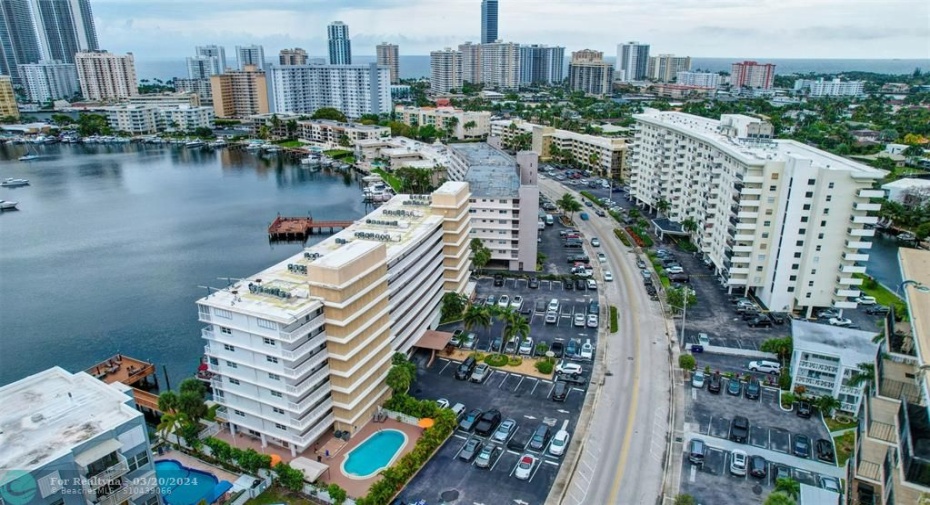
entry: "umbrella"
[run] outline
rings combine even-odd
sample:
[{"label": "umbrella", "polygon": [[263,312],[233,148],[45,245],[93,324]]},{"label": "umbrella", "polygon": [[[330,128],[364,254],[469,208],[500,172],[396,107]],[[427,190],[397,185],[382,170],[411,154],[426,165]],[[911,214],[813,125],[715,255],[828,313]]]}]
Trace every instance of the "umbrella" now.
[{"label": "umbrella", "polygon": [[418,422],[418,426],[425,429],[433,426],[435,422],[434,419],[430,418],[421,418]]},{"label": "umbrella", "polygon": [[282,461],[281,457],[279,455],[275,454],[271,454],[271,466],[273,467],[275,466]]}]

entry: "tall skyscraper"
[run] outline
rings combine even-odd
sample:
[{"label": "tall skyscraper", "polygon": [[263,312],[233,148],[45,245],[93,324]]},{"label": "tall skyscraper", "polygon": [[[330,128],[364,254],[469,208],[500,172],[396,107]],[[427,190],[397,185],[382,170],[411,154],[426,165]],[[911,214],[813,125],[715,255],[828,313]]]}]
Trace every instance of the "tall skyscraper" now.
[{"label": "tall skyscraper", "polygon": [[282,49],[279,53],[279,65],[306,65],[308,61],[308,56],[306,51],[301,48],[296,48],[292,49]]},{"label": "tall skyscraper", "polygon": [[211,71],[210,75],[214,75],[222,73],[228,68],[224,47],[216,45],[209,45],[205,46],[195,46],[195,57],[201,57],[211,59]]},{"label": "tall skyscraper", "polygon": [[73,64],[75,54],[80,51],[95,50],[99,48],[89,0],[32,0],[34,20],[40,47],[44,60],[57,60]]},{"label": "tall skyscraper", "polygon": [[138,87],[133,54],[120,55],[102,51],[87,51],[77,53],[74,58],[82,93],[86,100],[96,101],[121,100],[138,94]]},{"label": "tall skyscraper", "polygon": [[252,45],[248,46],[236,46],[238,70],[245,70],[246,66],[253,66],[260,70],[264,70],[265,66],[265,62],[263,46],[259,45]]},{"label": "tall skyscraper", "polygon": [[520,47],[520,84],[560,84],[564,78],[563,64],[564,60],[564,47],[552,46],[534,45]]},{"label": "tall skyscraper", "polygon": [[433,93],[445,93],[453,89],[459,89],[462,85],[462,53],[446,47],[443,51],[431,51],[430,58],[431,75],[430,82],[430,91]]},{"label": "tall skyscraper", "polygon": [[691,57],[677,57],[671,54],[661,54],[649,58],[649,62],[647,68],[647,78],[662,82],[670,82],[677,77],[678,72],[686,72],[691,70]]},{"label": "tall skyscraper", "polygon": [[335,65],[346,65],[352,63],[351,44],[348,26],[341,21],[336,21],[327,26],[328,36],[329,58],[329,63]]},{"label": "tall skyscraper", "polygon": [[44,103],[50,100],[70,99],[77,93],[81,91],[75,65],[54,61],[43,61],[38,63],[20,65],[18,69],[21,80],[30,102],[39,103]]},{"label": "tall skyscraper", "polygon": [[741,87],[768,89],[772,88],[774,80],[775,64],[760,64],[754,61],[746,61],[732,64],[731,69],[730,85],[735,88],[743,88]]},{"label": "tall skyscraper", "polygon": [[601,96],[611,93],[614,70],[612,66],[603,60],[603,52],[586,49],[572,53],[572,58],[569,65],[569,86],[574,91],[582,91],[587,94]]},{"label": "tall skyscraper", "polygon": [[626,82],[645,79],[647,72],[650,45],[632,41],[627,43],[618,45],[616,68],[618,79]]},{"label": "tall skyscraper", "polygon": [[211,92],[215,114],[219,118],[242,118],[252,115],[269,113],[266,73],[254,65],[246,65],[243,70],[228,70],[222,74],[211,76]]},{"label": "tall skyscraper", "polygon": [[482,0],[481,9],[481,43],[491,43],[498,40],[498,0]]},{"label": "tall skyscraper", "polygon": [[387,66],[390,70],[390,80],[392,84],[399,83],[399,54],[397,45],[384,42],[376,46],[377,63],[378,65]]},{"label": "tall skyscraper", "polygon": [[39,62],[42,57],[33,23],[28,0],[0,0],[0,74],[10,75],[14,84],[19,84],[18,65]]}]

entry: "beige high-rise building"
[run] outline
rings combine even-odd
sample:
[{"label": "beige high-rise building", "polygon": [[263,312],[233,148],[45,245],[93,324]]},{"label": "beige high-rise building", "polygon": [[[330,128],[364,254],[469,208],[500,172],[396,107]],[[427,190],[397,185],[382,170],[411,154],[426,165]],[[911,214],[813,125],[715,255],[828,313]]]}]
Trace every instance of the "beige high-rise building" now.
[{"label": "beige high-rise building", "polygon": [[574,91],[582,91],[587,94],[599,96],[611,93],[614,71],[614,67],[603,60],[603,52],[586,49],[579,51],[573,52],[569,67],[569,86]]},{"label": "beige high-rise building", "polygon": [[430,88],[431,93],[446,93],[454,89],[460,89],[462,85],[462,53],[450,48],[446,48],[441,51],[434,51],[430,53],[430,65],[431,69]]},{"label": "beige high-rise building", "polygon": [[279,53],[279,65],[306,65],[308,61],[308,54],[303,48],[294,48],[292,49],[282,49]]},{"label": "beige high-rise building", "polygon": [[376,47],[376,52],[377,64],[380,66],[387,66],[390,70],[390,80],[391,84],[395,84],[399,82],[399,50],[397,44],[392,44],[385,42],[383,42]]},{"label": "beige high-rise building", "polygon": [[82,51],[75,54],[75,64],[82,93],[85,100],[94,101],[113,101],[125,99],[138,94],[138,87],[133,54],[120,55],[102,51]]},{"label": "beige high-rise building", "polygon": [[459,51],[462,55],[462,82],[481,83],[489,86],[507,89],[518,88],[520,80],[520,44],[499,41],[485,44],[475,44],[468,42],[459,46]]},{"label": "beige high-rise building", "polygon": [[650,57],[647,66],[647,78],[664,82],[672,82],[677,76],[679,72],[688,72],[691,68],[691,57],[680,57],[670,54],[661,54],[659,55]]},{"label": "beige high-rise building", "polygon": [[265,72],[252,65],[246,65],[243,70],[229,70],[222,74],[211,76],[211,88],[215,113],[217,118],[239,118],[257,114],[264,114],[269,112],[267,84]]},{"label": "beige high-rise building", "polygon": [[447,182],[430,195],[398,195],[343,231],[275,265],[197,301],[209,370],[217,375],[213,378],[214,397],[221,406],[216,416],[235,433],[244,431],[261,440],[263,446],[270,444],[289,448],[293,456],[304,451],[333,428],[354,434],[367,423],[391,393],[385,381],[394,352],[409,353],[430,328],[438,326],[442,296],[447,292],[464,293],[470,269],[470,186],[463,182]]},{"label": "beige high-rise building", "polygon": [[0,75],[0,117],[13,117],[18,119],[20,116],[12,84],[12,80],[10,76],[6,76]]}]

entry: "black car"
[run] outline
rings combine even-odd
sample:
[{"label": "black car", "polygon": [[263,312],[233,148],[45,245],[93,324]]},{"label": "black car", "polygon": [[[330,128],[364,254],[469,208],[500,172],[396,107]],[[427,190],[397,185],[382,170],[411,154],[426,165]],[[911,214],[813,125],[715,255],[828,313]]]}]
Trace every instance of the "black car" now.
[{"label": "black car", "polygon": [[754,400],[760,398],[761,388],[759,381],[752,379],[747,385],[745,389],[745,398]]},{"label": "black car", "polygon": [[574,290],[574,282],[570,279],[568,279],[568,280],[564,282],[564,288],[567,290]]},{"label": "black car", "polygon": [[779,313],[769,313],[769,317],[773,323],[777,325],[781,325],[785,323],[786,319],[787,318],[783,315]]},{"label": "black car", "polygon": [[493,352],[500,352],[501,350],[502,342],[502,338],[498,336],[498,337],[493,338],[490,345],[490,350]]},{"label": "black car", "polygon": [[832,443],[826,439],[819,439],[815,444],[815,451],[817,459],[831,464],[834,463],[834,449]]},{"label": "black car", "polygon": [[565,382],[557,381],[553,389],[552,396],[552,401],[565,401],[567,395],[569,390],[569,385]]},{"label": "black car", "polygon": [[586,264],[590,263],[590,258],[585,254],[578,254],[580,255],[575,255],[569,256],[568,260],[568,264],[569,263],[581,262]]},{"label": "black car", "polygon": [[472,438],[468,439],[459,453],[459,459],[463,460],[467,462],[471,462],[475,458],[482,448],[482,444],[480,440],[476,438]]},{"label": "black car", "polygon": [[810,458],[811,448],[810,439],[805,435],[795,435],[794,438],[793,451],[794,455],[799,457],[806,458]]},{"label": "black car", "polygon": [[772,323],[771,319],[760,314],[750,319],[747,323],[749,327],[771,327]]},{"label": "black car", "polygon": [[539,281],[537,277],[532,277],[529,279],[528,286],[531,289],[538,289],[539,285]]},{"label": "black car", "polygon": [[599,314],[599,303],[596,301],[591,301],[588,305],[586,310],[587,314]]},{"label": "black car", "polygon": [[730,440],[739,443],[746,443],[748,438],[750,424],[748,419],[743,416],[736,416],[731,424],[730,433]]},{"label": "black car", "polygon": [[810,403],[806,401],[799,401],[798,404],[797,411],[796,413],[798,417],[806,418],[810,418],[812,414],[812,408]]},{"label": "black car", "polygon": [[576,279],[575,282],[575,288],[580,291],[585,290],[586,288],[586,281],[583,279]]},{"label": "black car", "polygon": [[549,440],[551,433],[549,426],[541,423],[534,432],[530,441],[529,447],[534,450],[541,451],[544,449]]},{"label": "black car", "polygon": [[482,414],[479,419],[475,427],[475,433],[482,436],[489,436],[496,428],[502,418],[501,412],[495,408]]},{"label": "black car", "polygon": [[736,378],[731,378],[733,379],[729,379],[727,389],[727,394],[735,396],[740,396],[742,390],[740,381]]},{"label": "black car", "polygon": [[759,478],[765,478],[767,474],[767,462],[762,456],[756,455],[750,456],[749,467],[749,473],[753,476]]},{"label": "black car", "polygon": [[742,319],[745,321],[751,321],[759,318],[763,318],[764,316],[758,312],[754,311],[748,311],[742,313]]},{"label": "black car", "polygon": [[556,341],[551,344],[549,351],[553,352],[554,358],[562,358],[564,351],[564,343]]},{"label": "black car", "polygon": [[456,380],[468,380],[477,363],[473,356],[469,356],[458,366],[454,375]]},{"label": "black car", "polygon": [[719,373],[715,373],[710,375],[708,383],[708,390],[710,393],[719,394],[721,390],[722,381],[721,377]]},{"label": "black car", "polygon": [[522,452],[526,447],[529,441],[531,434],[527,431],[518,429],[514,434],[507,442],[507,448],[518,452]]},{"label": "black car", "polygon": [[471,431],[474,427],[483,412],[479,409],[471,409],[459,423],[459,429],[466,431]]},{"label": "black car", "polygon": [[523,303],[520,309],[520,313],[525,315],[530,314],[533,312],[533,307],[528,303]]},{"label": "black car", "polygon": [[498,274],[494,276],[493,286],[503,286],[504,282],[504,279],[502,275]]},{"label": "black car", "polygon": [[886,306],[878,305],[872,305],[867,308],[865,312],[871,315],[882,315],[886,314],[890,312],[890,308]]},{"label": "black car", "polygon": [[571,374],[557,374],[555,379],[557,382],[563,382],[568,384],[572,384],[582,386],[586,384],[587,379],[583,376]]}]

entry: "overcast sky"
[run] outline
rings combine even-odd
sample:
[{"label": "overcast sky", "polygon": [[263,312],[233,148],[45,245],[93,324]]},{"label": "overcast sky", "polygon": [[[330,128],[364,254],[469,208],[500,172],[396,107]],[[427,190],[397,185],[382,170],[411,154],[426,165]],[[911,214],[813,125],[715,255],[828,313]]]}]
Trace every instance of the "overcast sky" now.
[{"label": "overcast sky", "polygon": [[[500,38],[511,42],[563,45],[570,51],[589,47],[615,56],[617,42],[636,40],[651,44],[651,54],[666,53],[704,57],[789,58],[930,58],[930,0],[500,0]],[[229,59],[235,45],[262,44],[269,60],[283,47],[302,47],[312,55],[326,55],[326,24],[339,19],[349,25],[354,55],[373,55],[375,45],[383,40],[399,44],[401,54],[422,54],[466,41],[477,41],[480,34],[480,0],[91,0],[101,48],[116,52],[133,51],[138,59],[179,59],[192,54],[194,45],[215,44],[226,45]]]}]

